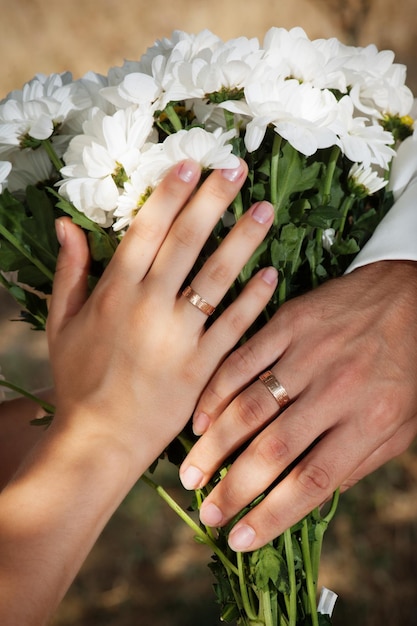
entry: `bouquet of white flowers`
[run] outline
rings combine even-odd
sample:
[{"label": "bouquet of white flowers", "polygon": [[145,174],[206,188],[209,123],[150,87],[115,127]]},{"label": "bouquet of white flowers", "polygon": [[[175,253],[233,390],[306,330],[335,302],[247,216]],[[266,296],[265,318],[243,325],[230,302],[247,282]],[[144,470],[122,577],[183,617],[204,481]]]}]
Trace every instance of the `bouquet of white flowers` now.
[{"label": "bouquet of white flowers", "polygon": [[[409,116],[414,97],[405,85],[406,67],[394,63],[393,52],[347,46],[335,39],[311,41],[302,29],[271,28],[261,45],[257,39],[239,38],[225,42],[207,30],[195,35],[174,31],[172,38],[158,41],[137,61],[127,61],[104,76],[91,72],[75,81],[69,73],[36,76],[20,90],[11,92],[0,104],[0,280],[23,308],[22,316],[37,329],[44,328],[58,250],[54,227],[55,218],[66,213],[88,233],[92,259],[91,289],[97,281],[135,215],[171,166],[187,157],[200,163],[204,173],[215,168],[235,167],[239,156],[250,166],[246,183],[213,232],[200,259],[218,244],[239,216],[256,201],[267,198],[275,207],[274,227],[240,275],[228,297],[232,299],[258,267],[271,264],[279,270],[279,288],[253,331],[267,320],[282,302],[344,272],[393,202],[387,188],[390,166],[397,144],[413,131],[413,121]],[[195,531],[197,539],[211,546],[222,619],[246,625],[291,626],[330,624],[331,609],[317,604],[316,589],[322,537],[337,505],[337,493],[327,515],[315,511],[266,547],[246,555],[232,553],[225,540],[232,524],[219,531],[201,526],[175,504],[164,491],[146,478]],[[168,457],[179,466],[193,440],[188,430],[168,449]],[[195,507],[199,506],[208,490],[228,471],[229,459],[206,489],[196,492]]]}]

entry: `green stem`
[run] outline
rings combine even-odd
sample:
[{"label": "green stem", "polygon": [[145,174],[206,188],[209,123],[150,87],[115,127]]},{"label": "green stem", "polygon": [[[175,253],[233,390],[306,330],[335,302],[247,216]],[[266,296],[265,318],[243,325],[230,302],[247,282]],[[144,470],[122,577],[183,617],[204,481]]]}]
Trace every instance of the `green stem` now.
[{"label": "green stem", "polygon": [[271,597],[270,592],[271,591],[267,590],[262,593],[262,617],[264,618],[264,622],[265,626],[277,626],[274,622],[272,609],[271,602]]},{"label": "green stem", "polygon": [[160,485],[158,485],[146,475],[142,475],[140,479],[157,492],[158,494],[182,520],[196,533],[198,540],[210,547],[226,568],[230,570],[237,576],[239,576],[239,572],[235,565],[228,559],[215,543],[200,527],[178,504]]},{"label": "green stem", "polygon": [[329,511],[328,512],[322,519],[322,521],[327,523],[328,525],[330,522],[333,518],[336,512],[339,503],[340,495],[340,489],[337,489],[334,493],[332,499]]},{"label": "green stem", "polygon": [[342,238],[348,214],[351,208],[355,201],[355,196],[349,195],[343,200],[342,207],[342,216],[341,221],[336,240],[338,242],[340,242]]},{"label": "green stem", "polygon": [[228,131],[236,129],[235,128],[235,120],[234,113],[226,110],[225,108],[224,111],[224,115],[226,124],[226,128]]},{"label": "green stem", "polygon": [[326,172],[323,189],[323,204],[328,204],[330,200],[331,196],[331,187],[336,165],[341,151],[338,146],[333,146],[330,155],[329,161],[327,165]]},{"label": "green stem", "polygon": [[53,273],[40,261],[31,255],[31,254],[19,241],[16,237],[1,224],[0,225],[0,235],[1,235],[24,256],[48,278],[48,280],[53,281],[54,277]]},{"label": "green stem", "polygon": [[280,135],[276,134],[275,135],[272,148],[271,157],[270,180],[270,199],[277,213],[278,207],[278,173],[280,154],[282,139]]},{"label": "green stem", "polygon": [[310,551],[309,528],[308,517],[303,519],[301,531],[301,546],[303,558],[304,568],[306,579],[307,593],[309,605],[307,612],[311,615],[311,622],[312,626],[318,626],[317,602],[316,591],[317,580],[313,571]]},{"label": "green stem", "polygon": [[288,570],[290,590],[289,600],[288,615],[289,620],[288,622],[288,626],[296,626],[297,620],[297,600],[296,579],[294,559],[294,552],[292,542],[292,537],[291,530],[287,529],[284,533],[284,538],[286,557]]},{"label": "green stem", "polygon": [[239,192],[232,203],[233,211],[236,222],[242,217],[244,210],[241,192]]},{"label": "green stem", "polygon": [[63,161],[59,158],[55,151],[51,142],[50,139],[46,139],[41,142],[51,162],[58,172],[59,172],[64,165]]},{"label": "green stem", "polygon": [[5,380],[0,379],[0,385],[18,393],[23,396],[37,403],[44,410],[48,413],[53,414],[55,410],[54,406],[46,402],[40,398],[34,395],[17,385]]},{"label": "green stem", "polygon": [[328,513],[322,519],[317,512],[317,520],[315,528],[315,541],[312,547],[311,556],[312,567],[315,579],[316,581],[318,578],[322,547],[324,535],[330,522],[333,518],[336,512],[338,505],[340,495],[340,491],[338,488],[334,493]]},{"label": "green stem", "polygon": [[170,104],[166,107],[165,112],[173,127],[175,131],[176,132],[177,132],[183,129],[183,127],[180,119],[175,110],[175,107],[171,104]]},{"label": "green stem", "polygon": [[280,307],[286,301],[287,297],[287,282],[285,277],[284,276],[280,276],[278,284],[278,302]]},{"label": "green stem", "polygon": [[240,551],[237,554],[238,574],[240,591],[243,607],[250,621],[257,621],[258,619],[250,601],[249,597],[244,568],[243,555]]}]

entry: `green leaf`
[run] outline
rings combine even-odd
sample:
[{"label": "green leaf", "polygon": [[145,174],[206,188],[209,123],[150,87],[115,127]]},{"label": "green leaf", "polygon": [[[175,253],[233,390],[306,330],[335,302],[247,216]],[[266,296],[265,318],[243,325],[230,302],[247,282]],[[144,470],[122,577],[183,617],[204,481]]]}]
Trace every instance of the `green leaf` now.
[{"label": "green leaf", "polygon": [[309,190],[317,185],[317,181],[322,165],[320,161],[313,161],[311,165],[306,166],[306,157],[293,148],[289,143],[285,143],[282,149],[278,169],[278,179],[275,183],[278,189],[278,206],[282,207],[287,205],[292,194]]},{"label": "green leaf", "polygon": [[272,240],[271,247],[271,260],[273,265],[277,268],[282,270],[286,269],[294,274],[299,267],[301,260],[300,252],[306,232],[305,227],[299,227],[291,223],[286,225],[282,228],[280,238]]},{"label": "green leaf", "polygon": [[102,262],[105,267],[112,258],[117,246],[116,242],[104,231],[90,231],[88,234],[88,239],[91,253],[93,260]]},{"label": "green leaf", "polygon": [[332,622],[330,617],[331,616],[320,613],[318,613],[318,622],[319,626],[331,626]]},{"label": "green leaf", "polygon": [[26,200],[31,213],[37,226],[36,233],[41,235],[42,239],[45,243],[45,247],[51,251],[56,258],[58,251],[58,243],[55,234],[55,220],[56,216],[53,204],[50,198],[45,191],[30,185],[26,191]]},{"label": "green leaf", "polygon": [[279,551],[271,545],[268,544],[262,548],[253,552],[250,556],[251,576],[257,589],[261,591],[268,591],[270,582],[282,593],[286,594],[289,593],[289,579],[287,565],[285,560]]},{"label": "green leaf", "polygon": [[346,240],[342,240],[333,244],[331,248],[332,253],[336,255],[343,255],[356,254],[360,250],[358,243],[352,238]]},{"label": "green leaf", "polygon": [[307,224],[310,226],[324,229],[328,228],[333,225],[334,220],[340,220],[341,216],[339,211],[336,207],[332,206],[325,206],[321,205],[321,206],[311,210],[307,218]]}]

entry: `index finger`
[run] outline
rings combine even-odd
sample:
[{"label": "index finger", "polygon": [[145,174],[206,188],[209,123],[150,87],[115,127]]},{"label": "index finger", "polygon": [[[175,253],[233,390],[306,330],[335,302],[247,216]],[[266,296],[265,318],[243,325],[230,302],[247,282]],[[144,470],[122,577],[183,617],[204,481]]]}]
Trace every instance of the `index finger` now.
[{"label": "index finger", "polygon": [[281,356],[289,345],[290,337],[285,324],[278,327],[279,319],[277,315],[255,335],[242,345],[232,352],[212,378],[203,392],[193,415],[193,430],[196,435],[203,435],[209,427],[220,415],[238,394],[246,388],[251,382],[255,381],[259,374],[267,368]]},{"label": "index finger", "polygon": [[200,178],[201,168],[196,162],[189,160],[180,163],[172,168],[152,193],[141,208],[124,236],[113,257],[110,269],[113,279],[136,284],[141,281],[148,271],[169,231],[176,217],[187,202],[194,190]]}]

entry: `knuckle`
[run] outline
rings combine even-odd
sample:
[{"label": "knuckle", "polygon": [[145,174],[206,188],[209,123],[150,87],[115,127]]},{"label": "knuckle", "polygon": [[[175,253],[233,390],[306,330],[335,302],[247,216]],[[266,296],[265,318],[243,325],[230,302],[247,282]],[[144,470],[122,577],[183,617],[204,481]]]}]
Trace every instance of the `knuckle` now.
[{"label": "knuckle", "polygon": [[216,177],[211,176],[207,180],[204,185],[204,189],[211,198],[213,200],[217,203],[224,205],[224,209],[231,200],[231,191],[227,188],[230,187],[224,183],[226,182],[223,178],[220,182]]},{"label": "knuckle", "polygon": [[227,314],[227,332],[229,337],[231,336],[239,338],[247,328],[247,320],[245,316],[243,311],[239,311],[229,310]]},{"label": "knuckle", "polygon": [[221,509],[229,512],[232,514],[236,511],[240,510],[245,505],[245,497],[241,497],[244,495],[240,492],[239,485],[230,480],[230,476],[222,480],[218,486],[219,491],[217,497],[219,500]]},{"label": "knuckle", "polygon": [[261,504],[262,508],[262,525],[263,529],[271,529],[280,528],[282,525],[282,515],[281,515],[278,507],[274,503],[274,501],[267,497]]},{"label": "knuckle", "polygon": [[290,458],[290,452],[287,444],[282,438],[266,433],[265,435],[258,438],[254,443],[254,452],[258,460],[264,465],[268,466],[275,465],[278,463],[284,467],[287,465]]},{"label": "knuckle", "polygon": [[235,401],[236,405],[236,414],[239,421],[241,423],[248,427],[251,431],[256,430],[265,422],[266,417],[264,408],[256,395],[251,390],[251,392],[238,396]]},{"label": "knuckle", "polygon": [[98,319],[105,319],[112,318],[109,316],[114,316],[120,305],[120,295],[117,289],[112,289],[109,285],[102,284],[97,286],[91,304],[95,310],[95,314]]},{"label": "knuckle", "polygon": [[197,230],[189,225],[183,222],[176,224],[172,230],[172,234],[178,247],[183,248],[188,248],[199,242],[199,234]]},{"label": "knuckle", "polygon": [[215,283],[221,284],[221,285],[230,283],[233,277],[230,266],[229,264],[216,260],[214,256],[209,259],[205,265],[204,270],[207,279]]},{"label": "knuckle", "polygon": [[316,499],[323,501],[332,490],[331,487],[331,481],[329,472],[324,467],[310,463],[304,467],[298,476],[298,483],[301,490],[305,495],[312,499]]},{"label": "knuckle", "polygon": [[154,220],[146,218],[142,215],[140,219],[134,220],[128,231],[129,237],[136,238],[140,241],[145,241],[151,243],[159,240],[161,236],[161,230],[160,225]]},{"label": "knuckle", "polygon": [[221,407],[225,401],[225,395],[221,391],[221,387],[213,383],[208,386],[203,393],[201,400],[201,409],[206,412],[210,413],[214,407]]},{"label": "knuckle", "polygon": [[230,365],[231,369],[235,369],[242,375],[246,377],[252,377],[254,369],[256,366],[256,356],[251,346],[248,343],[243,345],[238,348],[230,355],[229,360]]}]

